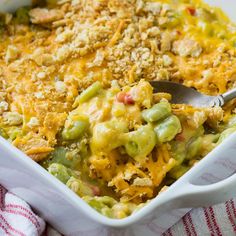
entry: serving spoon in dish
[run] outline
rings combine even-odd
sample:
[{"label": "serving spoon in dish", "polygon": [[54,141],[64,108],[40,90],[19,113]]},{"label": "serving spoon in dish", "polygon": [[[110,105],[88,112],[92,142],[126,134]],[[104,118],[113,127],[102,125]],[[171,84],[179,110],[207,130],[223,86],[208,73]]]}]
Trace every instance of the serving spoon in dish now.
[{"label": "serving spoon in dish", "polygon": [[171,101],[172,103],[181,104],[187,104],[199,107],[212,107],[216,106],[221,107],[225,105],[228,102],[235,98],[236,98],[236,88],[233,89],[221,95],[217,96],[211,96],[203,94],[192,88],[182,85],[183,84],[167,81],[151,81],[150,83],[153,87],[154,88],[154,92],[163,92],[168,93],[172,95],[172,99]]}]

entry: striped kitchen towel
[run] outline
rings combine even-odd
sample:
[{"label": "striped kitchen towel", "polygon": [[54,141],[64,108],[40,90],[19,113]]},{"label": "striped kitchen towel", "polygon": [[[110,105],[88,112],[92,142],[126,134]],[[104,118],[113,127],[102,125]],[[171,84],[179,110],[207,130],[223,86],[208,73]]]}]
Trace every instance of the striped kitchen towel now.
[{"label": "striped kitchen towel", "polygon": [[236,236],[236,199],[234,199],[222,204],[217,205],[212,207],[202,208],[195,209],[186,214],[180,221],[171,228],[166,231],[163,236],[202,236]]},{"label": "striped kitchen towel", "polygon": [[0,236],[37,236],[42,234],[45,229],[45,222],[32,211],[28,204],[14,195],[8,192],[0,184]]}]

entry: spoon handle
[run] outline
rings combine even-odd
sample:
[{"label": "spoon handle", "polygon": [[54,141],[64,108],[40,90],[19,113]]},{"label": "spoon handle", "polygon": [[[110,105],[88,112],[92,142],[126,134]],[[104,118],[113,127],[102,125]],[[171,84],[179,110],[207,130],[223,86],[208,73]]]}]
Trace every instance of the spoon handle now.
[{"label": "spoon handle", "polygon": [[222,107],[223,106],[228,102],[235,98],[236,98],[236,88],[233,89],[225,93],[214,98],[211,104],[211,106],[218,106]]}]

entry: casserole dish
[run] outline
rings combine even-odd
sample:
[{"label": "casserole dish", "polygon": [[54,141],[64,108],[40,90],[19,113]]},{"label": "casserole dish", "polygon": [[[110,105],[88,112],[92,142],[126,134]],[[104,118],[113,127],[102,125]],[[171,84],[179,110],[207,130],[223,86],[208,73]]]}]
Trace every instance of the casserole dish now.
[{"label": "casserole dish", "polygon": [[[125,227],[140,221],[145,222],[149,222],[154,220],[160,222],[171,222],[159,217],[167,217],[164,213],[177,208],[185,208],[206,205],[221,202],[231,197],[234,193],[232,186],[234,183],[235,176],[232,176],[226,180],[210,186],[202,186],[202,184],[208,184],[214,181],[231,175],[235,170],[231,168],[227,168],[227,162],[232,167],[234,163],[231,159],[233,155],[230,151],[231,149],[233,153],[233,135],[210,154],[194,168],[169,188],[166,192],[162,193],[145,207],[135,214],[123,220],[114,220],[108,219],[100,215],[89,207],[50,175],[30,160],[25,157],[21,152],[11,146],[3,140],[1,140],[1,148],[4,158],[0,158],[1,164],[0,181],[11,191],[27,201],[43,216],[54,226],[66,235],[81,230],[86,230],[83,226],[96,227],[97,223],[101,223],[108,226],[119,227]],[[215,168],[212,174],[210,171],[210,166]],[[220,170],[216,177],[214,174],[219,168]],[[222,173],[223,165],[227,171]],[[229,151],[225,155],[224,147]],[[94,219],[94,224],[88,219],[90,218]],[[171,225],[163,225],[163,229]],[[64,222],[63,227],[59,222]],[[180,215],[185,213],[182,210]],[[85,216],[81,215],[83,211]],[[212,197],[208,197],[212,194]]]}]

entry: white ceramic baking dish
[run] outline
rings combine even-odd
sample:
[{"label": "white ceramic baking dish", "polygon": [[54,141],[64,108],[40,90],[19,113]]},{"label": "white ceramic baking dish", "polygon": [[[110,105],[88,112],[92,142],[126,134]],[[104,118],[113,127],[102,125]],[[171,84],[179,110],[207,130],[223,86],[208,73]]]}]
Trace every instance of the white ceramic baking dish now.
[{"label": "white ceramic baking dish", "polygon": [[[125,228],[142,227],[145,223],[155,222],[156,232],[155,236],[160,234],[171,226],[193,207],[198,207],[210,205],[223,202],[231,198],[236,196],[236,155],[236,134],[233,134],[209,154],[193,168],[176,182],[166,191],[160,194],[144,207],[134,214],[122,220],[109,219],[103,216],[90,207],[86,203],[59,181],[48,173],[48,172],[2,138],[0,138],[0,183],[13,193],[25,200],[45,219],[53,226],[65,235],[80,235],[74,232],[86,232],[89,230],[96,229],[102,225],[115,228]],[[215,5],[222,6],[222,8],[234,17],[233,11],[236,7],[234,0],[228,0],[226,6],[223,1],[209,0]],[[0,9],[7,10],[13,10],[15,4],[5,5],[11,1],[2,1],[0,0]],[[140,236],[144,232],[140,228]],[[1,8],[3,2],[5,3],[4,8]]]}]

